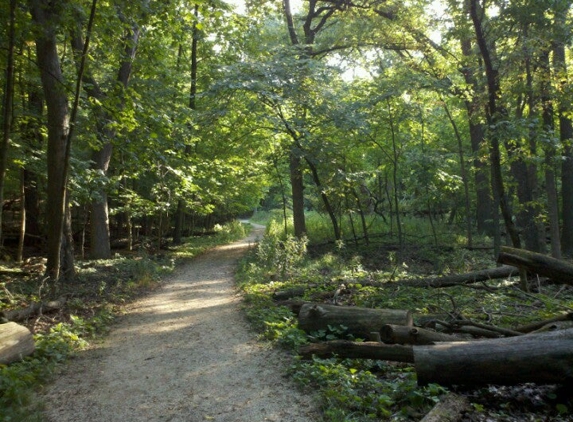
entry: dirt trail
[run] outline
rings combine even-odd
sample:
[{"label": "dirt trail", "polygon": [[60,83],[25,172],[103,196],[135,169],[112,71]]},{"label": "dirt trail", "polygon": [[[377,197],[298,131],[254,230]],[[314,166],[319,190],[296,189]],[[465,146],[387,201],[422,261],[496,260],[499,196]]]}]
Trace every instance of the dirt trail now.
[{"label": "dirt trail", "polygon": [[247,239],[230,245],[219,247],[181,268],[157,291],[132,305],[103,343],[83,353],[71,362],[53,384],[47,387],[42,397],[46,400],[46,420],[55,422],[78,421],[86,422],[179,421],[256,422],[260,421],[303,422],[320,419],[311,397],[301,394],[283,374],[287,364],[287,357],[257,341],[254,333],[250,331],[240,308],[240,299],[233,284],[233,275],[237,260],[263,231],[260,225]]}]

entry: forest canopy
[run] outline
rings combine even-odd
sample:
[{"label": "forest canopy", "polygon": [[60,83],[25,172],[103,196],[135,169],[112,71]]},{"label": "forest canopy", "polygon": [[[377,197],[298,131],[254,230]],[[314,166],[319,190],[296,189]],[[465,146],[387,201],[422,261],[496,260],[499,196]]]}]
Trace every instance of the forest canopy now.
[{"label": "forest canopy", "polygon": [[113,245],[122,241],[129,249],[149,238],[160,249],[165,241],[180,243],[182,238],[257,210],[279,208],[297,238],[307,234],[305,217],[311,210],[324,216],[332,240],[372,238],[373,220],[383,221],[402,247],[408,233],[403,223],[408,218],[428,219],[437,242],[442,221],[456,227],[465,245],[472,247],[477,239],[498,251],[505,237],[512,246],[569,258],[573,253],[573,138],[570,73],[571,47],[571,10],[569,1],[423,0],[400,2],[373,0],[264,0],[237,2],[214,0],[136,1],[0,0],[0,56],[2,101],[0,165],[1,234],[4,255],[20,260],[29,253],[47,256],[47,276],[73,279],[75,257],[110,258]]}]

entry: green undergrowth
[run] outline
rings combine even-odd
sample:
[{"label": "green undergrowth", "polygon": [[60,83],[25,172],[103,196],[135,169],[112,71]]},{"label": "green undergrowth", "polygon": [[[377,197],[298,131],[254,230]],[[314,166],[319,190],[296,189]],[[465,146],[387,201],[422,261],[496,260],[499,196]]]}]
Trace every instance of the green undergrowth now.
[{"label": "green undergrowth", "polygon": [[[381,247],[360,249],[345,245],[334,246],[331,250],[310,254],[313,247],[306,239],[299,240],[284,234],[281,223],[271,222],[264,237],[250,255],[242,261],[237,277],[238,283],[244,294],[246,315],[262,337],[296,353],[300,346],[310,342],[349,338],[344,327],[334,327],[308,334],[298,328],[296,315],[287,306],[275,306],[272,293],[303,287],[305,293],[293,299],[318,302],[331,300],[338,289],[337,303],[341,305],[410,310],[418,326],[430,318],[446,319],[453,316],[466,318],[481,324],[512,328],[558,315],[573,308],[573,288],[538,284],[532,293],[523,292],[516,287],[516,280],[489,281],[488,283],[439,289],[406,287],[395,281],[426,276],[465,272],[495,266],[492,258],[488,258],[481,252],[472,253],[460,248],[440,251],[418,244],[417,253],[404,253],[399,260],[395,252]],[[419,420],[448,390],[436,384],[418,388],[413,366],[379,361],[341,359],[335,357],[328,359],[296,360],[289,372],[295,381],[319,393],[325,421]],[[562,414],[569,415],[571,405],[554,399],[551,392],[539,402],[507,395],[497,396],[496,401],[483,398],[489,396],[478,390],[471,397],[476,420],[539,420],[549,417],[559,421]],[[376,254],[385,265],[369,266]],[[438,265],[424,265],[429,258],[444,264]],[[366,259],[359,251],[370,255]],[[506,414],[507,419],[495,419]]]},{"label": "green undergrowth", "polygon": [[32,302],[52,300],[63,296],[68,297],[65,306],[56,314],[48,314],[24,322],[35,334],[36,352],[21,361],[7,365],[0,365],[0,422],[27,421],[41,421],[41,404],[33,399],[35,390],[48,381],[59,365],[72,355],[80,352],[92,342],[104,335],[125,304],[159,286],[161,282],[161,277],[171,272],[178,263],[192,258],[215,246],[232,242],[246,236],[248,226],[235,222],[224,226],[218,226],[214,235],[187,238],[182,245],[153,254],[141,250],[136,253],[118,252],[112,260],[78,261],[77,276],[73,283],[52,285],[47,285],[39,274],[24,280],[20,277],[7,279],[0,285],[0,311],[23,307]]}]

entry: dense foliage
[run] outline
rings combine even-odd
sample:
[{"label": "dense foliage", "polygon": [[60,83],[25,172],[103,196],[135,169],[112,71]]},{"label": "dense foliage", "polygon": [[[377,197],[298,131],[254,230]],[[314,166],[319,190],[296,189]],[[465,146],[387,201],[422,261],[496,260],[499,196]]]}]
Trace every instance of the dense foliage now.
[{"label": "dense foliage", "polygon": [[[279,212],[253,263],[243,271],[248,298],[256,305],[250,311],[269,337],[294,346],[305,341],[287,311],[268,306],[270,292],[283,285],[310,285],[309,294],[343,280],[352,292],[352,304],[405,306],[419,312],[453,303],[469,315],[480,312],[471,306],[475,300],[498,323],[512,325],[508,313],[522,314],[525,305],[532,319],[571,305],[531,291],[523,273],[520,288],[506,304],[503,289],[475,296],[456,290],[440,295],[392,291],[362,286],[361,277],[391,281],[416,274],[448,274],[492,265],[502,243],[566,259],[573,257],[573,142],[571,66],[572,17],[570,0],[414,0],[407,2],[383,0],[137,0],[0,0],[0,85],[2,138],[0,144],[0,259],[8,263],[36,256],[46,257],[46,287],[35,299],[43,299],[63,288],[82,291],[82,272],[93,262],[114,262],[115,253],[161,255],[168,246],[180,244],[189,236],[211,234],[226,223],[256,210]],[[349,363],[348,370],[336,361],[300,365],[296,376],[330,392],[332,419],[350,417],[344,406],[378,417],[398,416],[398,407],[412,417],[441,393],[440,386],[423,392],[412,388],[408,368],[380,368],[377,363]],[[146,259],[128,263],[147,273]],[[569,408],[558,401],[547,414]],[[395,379],[408,381],[391,395]],[[389,375],[386,382],[372,376],[376,371]],[[562,299],[570,292],[549,292]]]}]

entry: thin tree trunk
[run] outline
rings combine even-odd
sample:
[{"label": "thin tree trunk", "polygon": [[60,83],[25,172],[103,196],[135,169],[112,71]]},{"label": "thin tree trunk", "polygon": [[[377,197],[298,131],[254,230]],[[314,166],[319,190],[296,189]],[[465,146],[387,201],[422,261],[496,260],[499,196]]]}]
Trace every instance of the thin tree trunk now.
[{"label": "thin tree trunk", "polygon": [[24,245],[26,230],[26,201],[25,178],[25,170],[22,168],[20,171],[20,201],[21,205],[20,220],[20,225],[18,246],[16,260],[18,262],[22,262],[23,258]]},{"label": "thin tree trunk", "polygon": [[[507,111],[502,107],[498,106],[498,100],[500,96],[500,83],[498,69],[494,67],[490,49],[482,27],[482,18],[478,13],[478,0],[470,0],[470,12],[474,26],[477,41],[485,66],[488,89],[488,119],[493,127],[504,123],[507,118]],[[499,129],[491,129],[490,144],[490,156],[492,168],[492,183],[497,193],[499,200],[499,205],[505,223],[506,229],[511,239],[513,246],[518,248],[521,247],[521,243],[518,232],[513,222],[512,214],[508,200],[506,196],[501,168],[500,137]]]},{"label": "thin tree trunk", "polygon": [[294,234],[296,237],[301,238],[306,235],[306,228],[304,212],[304,190],[303,177],[301,163],[301,159],[294,147],[290,153],[290,177],[292,192]]},{"label": "thin tree trunk", "polygon": [[[192,34],[191,57],[191,82],[189,100],[189,110],[197,110],[196,98],[197,96],[197,83],[198,61],[198,49],[199,31],[197,25],[199,18],[199,6],[197,3],[194,8],[194,13],[195,19],[193,25]],[[176,245],[181,243],[182,229],[186,204],[184,199],[179,199],[175,217],[175,223],[173,241]],[[184,154],[189,155],[191,151],[190,145],[186,144]]]},{"label": "thin tree trunk", "polygon": [[464,190],[466,218],[466,232],[468,241],[466,246],[473,247],[472,232],[471,207],[470,203],[469,184],[465,163],[462,139],[457,126],[446,104],[442,99],[444,109],[453,128],[455,133],[458,144],[458,152],[460,163],[460,167]]},{"label": "thin tree trunk", "polygon": [[[558,108],[560,139],[563,148],[561,170],[561,184],[562,188],[561,195],[562,224],[561,241],[562,254],[568,257],[573,257],[573,125],[569,114],[571,110],[571,101],[569,96],[562,96],[558,99]],[[560,90],[563,91],[568,88],[567,68],[565,48],[565,40],[558,38],[554,41],[553,58],[553,63],[555,75],[560,82]],[[565,10],[556,12],[555,24],[557,28],[563,28],[565,24],[566,15],[570,7],[567,3]]]},{"label": "thin tree trunk", "polygon": [[6,75],[3,104],[2,105],[2,116],[3,120],[2,135],[2,140],[0,144],[0,249],[3,244],[3,234],[2,230],[4,195],[4,188],[8,161],[7,157],[8,153],[12,124],[12,113],[14,86],[14,61],[15,39],[15,26],[16,0],[10,0],[9,10],[8,33],[8,47],[7,56]]},{"label": "thin tree trunk", "polygon": [[387,100],[388,111],[389,115],[389,123],[391,132],[392,148],[393,153],[392,157],[393,165],[393,175],[394,193],[393,198],[395,211],[400,254],[402,253],[404,244],[401,220],[399,206],[399,192],[398,169],[398,162],[399,156],[398,154],[396,134],[393,117],[389,100]]},{"label": "thin tree trunk", "polygon": [[542,77],[541,99],[543,108],[542,115],[543,126],[544,131],[547,135],[546,137],[549,141],[545,142],[545,177],[550,230],[551,255],[555,258],[561,258],[560,234],[559,221],[559,208],[555,172],[554,170],[555,148],[552,142],[554,134],[554,111],[551,97],[550,70],[549,51],[543,51],[540,56],[541,66],[543,72]]}]

